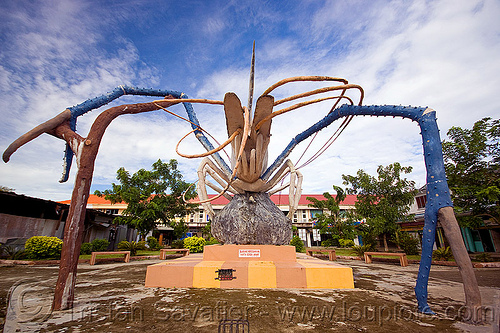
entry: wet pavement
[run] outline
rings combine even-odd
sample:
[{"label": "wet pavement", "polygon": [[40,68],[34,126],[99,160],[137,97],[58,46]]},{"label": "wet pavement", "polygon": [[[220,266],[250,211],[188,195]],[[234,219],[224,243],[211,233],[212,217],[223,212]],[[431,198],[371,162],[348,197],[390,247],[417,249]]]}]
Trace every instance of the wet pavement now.
[{"label": "wet pavement", "polygon": [[460,318],[465,311],[463,288],[458,268],[446,266],[432,266],[429,284],[429,303],[436,316],[418,314],[413,290],[419,265],[400,266],[396,263],[377,263],[367,264],[357,260],[337,260],[353,269],[356,289],[350,290],[242,289],[178,289],[144,288],[146,267],[160,260],[145,260],[126,263],[101,263],[94,266],[80,263],[77,278],[75,306],[72,310],[50,312],[53,291],[59,267],[27,266],[0,267],[0,327],[4,326],[4,332],[192,332],[217,332],[220,325],[225,325],[228,333],[230,325],[249,328],[249,332],[429,332],[498,332],[500,292],[500,268],[475,268],[485,312],[484,324],[479,326],[466,324]]}]

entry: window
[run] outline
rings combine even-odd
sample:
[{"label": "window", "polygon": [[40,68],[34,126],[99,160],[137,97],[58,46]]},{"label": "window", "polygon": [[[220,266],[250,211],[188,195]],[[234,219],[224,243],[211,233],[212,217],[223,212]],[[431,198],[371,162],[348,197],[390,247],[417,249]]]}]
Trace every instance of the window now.
[{"label": "window", "polygon": [[321,237],[320,233],[318,229],[312,229],[313,239],[313,240],[318,242],[321,241]]},{"label": "window", "polygon": [[417,203],[417,207],[420,209],[421,208],[425,208],[426,202],[426,195],[422,196],[420,196],[415,198]]},{"label": "window", "polygon": [[117,215],[118,213],[118,209],[107,209],[106,208],[105,213],[110,214]]},{"label": "window", "polygon": [[302,220],[303,222],[307,222],[308,218],[307,220],[307,212],[308,211],[304,210],[302,212]]},{"label": "window", "polygon": [[201,222],[205,221],[203,219],[204,215],[203,210],[200,210],[199,213],[199,220],[197,221]]},{"label": "window", "polygon": [[298,216],[296,211],[293,215],[293,223],[297,223],[298,221]]},{"label": "window", "polygon": [[299,238],[303,241],[306,242],[307,236],[306,229],[298,229]]},{"label": "window", "polygon": [[324,211],[320,210],[314,209],[316,210],[311,210],[312,217],[313,219],[316,215],[324,213],[322,212]]}]

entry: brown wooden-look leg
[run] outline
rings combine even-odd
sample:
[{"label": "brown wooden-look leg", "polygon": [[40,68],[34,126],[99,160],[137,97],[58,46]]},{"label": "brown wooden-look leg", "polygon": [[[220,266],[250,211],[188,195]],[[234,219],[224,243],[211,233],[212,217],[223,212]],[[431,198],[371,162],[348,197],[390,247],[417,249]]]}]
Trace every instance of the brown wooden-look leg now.
[{"label": "brown wooden-look leg", "polygon": [[365,263],[370,263],[372,262],[371,257],[371,255],[364,254]]},{"label": "brown wooden-look leg", "polygon": [[[449,243],[462,278],[466,302],[467,311],[474,311],[475,316],[478,312],[478,310],[481,306],[481,297],[474,270],[462,237],[461,232],[452,207],[445,207],[438,210],[438,217]],[[471,321],[477,322],[481,321],[481,318],[475,318]]]}]

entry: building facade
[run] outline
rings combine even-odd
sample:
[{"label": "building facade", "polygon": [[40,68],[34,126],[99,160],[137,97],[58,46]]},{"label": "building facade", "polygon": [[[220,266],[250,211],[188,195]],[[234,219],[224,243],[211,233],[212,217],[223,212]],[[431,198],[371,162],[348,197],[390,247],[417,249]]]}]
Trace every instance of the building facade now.
[{"label": "building facade", "polygon": [[[118,243],[124,240],[129,241],[133,241],[137,239],[138,235],[138,231],[131,227],[124,225],[119,225],[113,224],[113,220],[117,215],[121,215],[128,205],[124,204],[118,204],[112,205],[110,201],[104,199],[94,195],[90,195],[89,201],[87,204],[87,216],[91,216],[91,219],[86,218],[86,222],[89,226],[84,228],[83,242],[90,242],[95,239],[106,239],[110,242],[109,249],[117,249]],[[61,201],[60,203],[69,205],[71,200]]]},{"label": "building facade", "polygon": [[[485,218],[482,225],[476,229],[472,229],[467,227],[461,227],[462,237],[466,247],[469,252],[500,252],[500,225],[492,219]],[[400,223],[401,229],[422,240],[422,232],[424,224],[424,217],[426,201],[426,186],[420,188],[410,209],[409,214],[414,214],[414,221],[410,222],[404,222]],[[445,236],[443,230],[438,220],[434,248],[450,246]]]},{"label": "building facade", "polygon": [[[0,243],[17,248],[22,249],[26,240],[34,236],[42,236],[57,237],[64,240],[64,228],[68,214],[70,201],[58,202],[37,198],[17,194],[13,192],[0,192]],[[125,226],[117,226],[112,223],[114,216],[105,212],[99,211],[92,209],[87,209],[84,224],[84,231],[83,242],[90,242],[95,239],[107,239],[110,243],[110,249],[115,249],[119,241],[135,237],[136,230]]]},{"label": "building facade", "polygon": [[[314,218],[316,214],[322,213],[322,211],[310,206],[311,202],[306,197],[312,197],[322,201],[326,199],[320,194],[303,194],[300,199],[297,210],[292,219],[293,226],[297,228],[298,235],[303,241],[306,247],[317,246],[321,245],[321,236],[318,230],[313,228],[315,223]],[[183,219],[189,227],[189,235],[193,235],[202,236],[202,229],[206,226],[209,221],[208,215],[201,206]],[[87,207],[97,210],[111,213],[117,215],[121,215],[123,211],[127,207],[126,203],[111,204],[111,202],[95,195],[90,195]],[[288,194],[276,194],[269,197],[286,216],[289,210]],[[356,195],[347,195],[346,199],[339,205],[341,210],[353,210],[356,199]],[[225,205],[229,203],[229,200],[223,197],[219,197],[211,202],[213,208],[216,213],[224,208]],[[167,231],[172,228],[166,226],[158,226],[159,230]],[[210,199],[216,195],[209,195]]]}]

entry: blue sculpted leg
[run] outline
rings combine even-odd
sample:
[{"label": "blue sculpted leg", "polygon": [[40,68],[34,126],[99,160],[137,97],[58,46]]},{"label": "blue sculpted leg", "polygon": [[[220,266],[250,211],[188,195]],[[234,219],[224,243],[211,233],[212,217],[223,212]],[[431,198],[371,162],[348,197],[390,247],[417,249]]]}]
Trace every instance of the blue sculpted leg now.
[{"label": "blue sculpted leg", "polygon": [[434,314],[427,303],[427,288],[432,259],[432,254],[436,231],[438,212],[440,208],[452,206],[445,173],[440,136],[436,120],[436,111],[425,107],[411,107],[391,105],[375,106],[364,106],[342,105],[309,128],[295,137],[271,166],[266,171],[262,178],[266,180],[298,144],[311,135],[330,125],[334,121],[343,117],[359,115],[382,116],[389,116],[407,118],[417,122],[420,126],[423,144],[424,156],[427,173],[427,201],[423,233],[422,254],[415,290],[418,303],[418,310],[423,313]]},{"label": "blue sculpted leg", "polygon": [[[124,95],[137,95],[163,97],[170,95],[176,98],[188,98],[188,96],[181,92],[170,90],[158,90],[146,88],[141,88],[125,86],[119,86],[110,92],[95,98],[87,100],[77,105],[68,108],[71,112],[70,128],[74,131],[76,131],[76,122],[78,117],[90,111],[98,108],[109,103],[114,100]],[[212,145],[203,133],[198,129],[199,123],[191,103],[184,102],[183,105],[191,123],[191,127],[195,130],[196,137],[205,148],[209,151],[214,149],[213,145]],[[73,157],[73,152],[70,147],[66,145],[63,174],[60,182],[66,182],[68,179]],[[213,155],[218,164],[222,167],[229,173],[231,173],[230,169],[218,153],[214,153]]]}]

